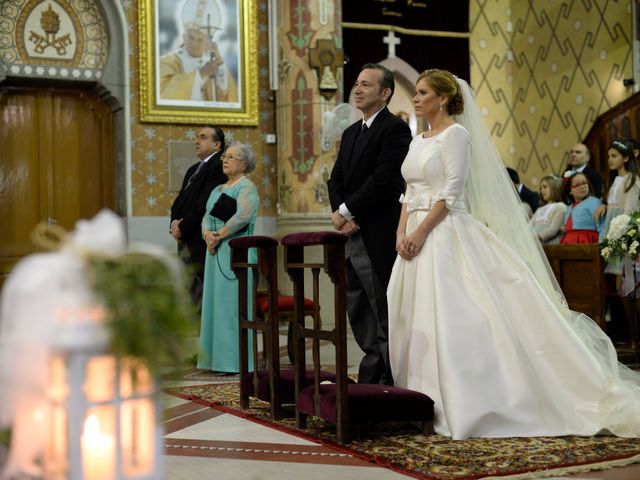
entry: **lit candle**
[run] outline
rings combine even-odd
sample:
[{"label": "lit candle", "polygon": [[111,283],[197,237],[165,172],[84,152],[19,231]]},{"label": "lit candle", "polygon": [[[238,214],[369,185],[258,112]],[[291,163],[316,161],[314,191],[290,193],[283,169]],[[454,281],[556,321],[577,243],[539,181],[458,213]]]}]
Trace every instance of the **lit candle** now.
[{"label": "lit candle", "polygon": [[82,460],[85,480],[109,479],[114,477],[115,449],[115,442],[112,436],[100,431],[100,426],[99,421],[96,415],[90,415],[85,422],[84,431],[82,438]]},{"label": "lit candle", "polygon": [[153,402],[148,399],[136,399],[123,402],[121,411],[123,428],[121,432],[122,436],[122,458],[125,478],[143,476],[148,476],[155,469],[154,461],[154,446],[156,427]]}]

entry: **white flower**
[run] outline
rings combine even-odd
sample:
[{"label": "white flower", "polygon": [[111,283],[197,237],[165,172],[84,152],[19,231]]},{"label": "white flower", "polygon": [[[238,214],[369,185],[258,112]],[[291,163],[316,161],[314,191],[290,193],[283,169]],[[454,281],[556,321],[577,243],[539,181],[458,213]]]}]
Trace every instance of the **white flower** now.
[{"label": "white flower", "polygon": [[621,242],[620,247],[623,251],[626,251],[627,249],[627,244],[625,242]]},{"label": "white flower", "polygon": [[611,253],[611,249],[610,247],[606,247],[602,249],[601,253],[602,257],[606,260],[609,260]]},{"label": "white flower", "polygon": [[610,224],[606,239],[611,240],[616,240],[624,235],[628,227],[630,219],[630,216],[626,214],[621,214],[613,219]]},{"label": "white flower", "polygon": [[636,229],[633,229],[629,230],[626,234],[627,236],[632,237],[637,233]]}]

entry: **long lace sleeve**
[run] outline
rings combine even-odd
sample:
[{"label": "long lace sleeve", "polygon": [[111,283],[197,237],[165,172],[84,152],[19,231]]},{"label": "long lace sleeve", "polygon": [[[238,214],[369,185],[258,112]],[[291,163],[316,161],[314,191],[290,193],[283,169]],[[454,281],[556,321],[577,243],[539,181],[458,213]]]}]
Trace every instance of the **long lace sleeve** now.
[{"label": "long lace sleeve", "polygon": [[206,230],[215,230],[213,223],[213,217],[208,213],[211,211],[211,207],[213,207],[213,199],[217,194],[217,193],[220,188],[219,186],[214,188],[210,195],[206,205],[200,228],[202,236]]},{"label": "long lace sleeve", "polygon": [[207,201],[204,215],[201,222],[201,235],[204,235],[205,230],[210,230],[210,231],[214,230],[213,221],[213,217],[209,213],[213,205],[212,197],[217,193],[215,193],[220,187],[216,187],[211,193]]},{"label": "long lace sleeve", "polygon": [[205,214],[203,217],[201,224],[201,234],[204,238],[204,234],[206,230],[210,229],[209,224],[209,217],[208,213],[205,213]]},{"label": "long lace sleeve", "polygon": [[256,186],[250,180],[245,180],[239,187],[238,196],[236,197],[237,205],[236,213],[227,221],[225,225],[228,231],[229,235],[236,233],[252,221],[254,221],[259,207],[259,196]]}]

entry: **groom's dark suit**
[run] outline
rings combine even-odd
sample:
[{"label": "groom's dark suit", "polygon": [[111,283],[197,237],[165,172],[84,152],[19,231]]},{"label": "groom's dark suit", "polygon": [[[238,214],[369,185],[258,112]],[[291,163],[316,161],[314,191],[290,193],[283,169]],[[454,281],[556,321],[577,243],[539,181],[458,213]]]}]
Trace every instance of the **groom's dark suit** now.
[{"label": "groom's dark suit", "polygon": [[206,249],[205,243],[202,237],[201,225],[205,212],[206,204],[211,192],[216,186],[225,182],[227,178],[222,171],[221,152],[216,152],[203,166],[201,170],[195,173],[200,163],[196,163],[187,170],[180,191],[171,208],[171,221],[182,218],[180,225],[181,239],[179,243],[179,249],[186,247],[196,273],[202,280]]},{"label": "groom's dark suit", "polygon": [[361,134],[362,121],[357,122],[346,129],[343,134],[337,158],[328,185],[332,210],[336,211],[343,202],[359,227],[359,231],[350,236],[347,246],[347,308],[350,322],[356,340],[365,353],[359,369],[359,383],[393,383],[388,361],[388,317],[386,297],[386,290],[396,255],[395,247],[396,233],[401,207],[399,197],[404,191],[404,183],[400,170],[411,140],[411,133],[407,124],[395,116],[385,107],[380,111],[367,131]]}]

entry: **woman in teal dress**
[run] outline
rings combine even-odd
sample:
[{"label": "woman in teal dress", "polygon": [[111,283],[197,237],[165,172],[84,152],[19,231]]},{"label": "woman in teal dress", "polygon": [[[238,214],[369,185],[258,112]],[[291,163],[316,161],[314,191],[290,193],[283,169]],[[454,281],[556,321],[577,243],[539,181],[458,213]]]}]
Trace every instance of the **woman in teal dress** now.
[{"label": "woman in teal dress", "polygon": [[[239,371],[238,308],[238,282],[230,267],[230,250],[229,241],[235,237],[253,235],[259,204],[259,198],[256,185],[244,176],[254,170],[256,161],[253,151],[247,145],[236,143],[228,146],[223,157],[222,168],[228,179],[227,183],[218,186],[213,190],[207,202],[206,213],[202,222],[203,238],[207,245],[207,252],[205,264],[198,362],[196,367],[215,371],[233,373]],[[249,251],[249,261],[256,261],[255,251]],[[250,349],[249,366],[253,363]],[[251,303],[248,312],[252,311]]]}]

